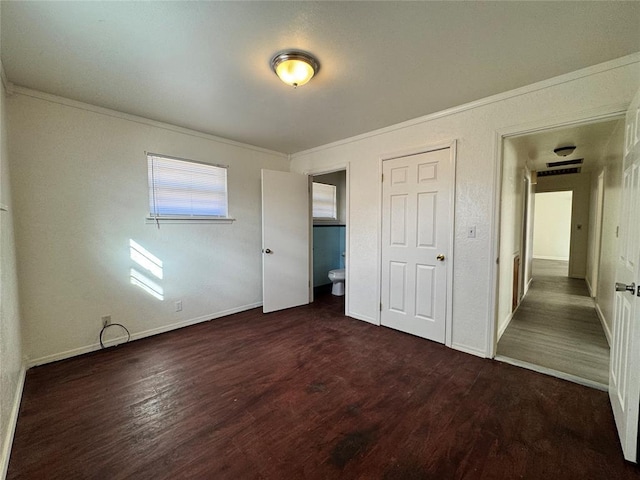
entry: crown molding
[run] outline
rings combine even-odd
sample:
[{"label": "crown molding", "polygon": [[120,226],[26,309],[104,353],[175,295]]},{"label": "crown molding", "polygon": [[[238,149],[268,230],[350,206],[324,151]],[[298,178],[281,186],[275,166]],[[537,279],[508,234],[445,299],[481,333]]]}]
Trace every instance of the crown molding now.
[{"label": "crown molding", "polygon": [[524,95],[574,81],[583,78],[624,67],[628,65],[640,63],[640,51],[632,54],[565,74],[481,99],[403,122],[379,129],[292,154],[291,158],[296,159],[310,154],[367,139],[432,121],[438,119]]},{"label": "crown molding", "polygon": [[220,143],[263,153],[272,155],[283,158],[288,158],[287,154],[248,144],[243,143],[206,133],[171,124],[149,119],[147,118],[110,109],[78,101],[13,84],[9,82],[12,89],[12,93],[17,94],[90,112],[98,114],[121,119],[132,122],[155,127]]}]

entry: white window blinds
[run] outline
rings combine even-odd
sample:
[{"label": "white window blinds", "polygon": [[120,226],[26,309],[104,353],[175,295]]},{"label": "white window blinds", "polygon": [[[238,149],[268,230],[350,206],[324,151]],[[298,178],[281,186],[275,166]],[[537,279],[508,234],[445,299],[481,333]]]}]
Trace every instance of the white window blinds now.
[{"label": "white window blinds", "polygon": [[148,164],[149,204],[151,217],[156,218],[168,217],[181,218],[213,217],[218,218],[227,218],[228,214],[227,185],[227,168],[153,154],[147,154]]},{"label": "white window blinds", "polygon": [[313,195],[313,218],[320,219],[337,219],[336,186],[314,182],[312,185]]}]

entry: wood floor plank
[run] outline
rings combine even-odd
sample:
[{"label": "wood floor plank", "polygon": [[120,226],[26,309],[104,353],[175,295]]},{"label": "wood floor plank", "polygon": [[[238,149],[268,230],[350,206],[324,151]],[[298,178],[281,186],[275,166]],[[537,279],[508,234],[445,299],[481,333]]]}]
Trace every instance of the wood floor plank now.
[{"label": "wood floor plank", "polygon": [[498,343],[497,355],[514,359],[572,375],[604,386],[608,385],[609,347],[598,316],[584,280],[566,277],[566,262],[534,259],[533,268],[533,279],[530,289]]},{"label": "wood floor plank", "polygon": [[28,370],[7,479],[431,479],[506,479],[573,478],[640,478],[640,469],[623,461],[606,393],[504,364],[471,356],[419,338],[344,317],[344,300],[330,295],[311,305],[266,315],[254,310],[48,365]]}]

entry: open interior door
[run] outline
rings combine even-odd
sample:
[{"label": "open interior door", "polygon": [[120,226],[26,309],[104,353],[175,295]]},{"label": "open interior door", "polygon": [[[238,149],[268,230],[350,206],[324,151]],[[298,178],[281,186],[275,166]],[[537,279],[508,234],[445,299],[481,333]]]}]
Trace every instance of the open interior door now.
[{"label": "open interior door", "polygon": [[307,175],[262,169],[262,241],[263,263],[263,312],[265,313],[310,303],[310,234],[309,181]]},{"label": "open interior door", "polygon": [[610,363],[609,394],[625,459],[637,463],[638,428],[640,397],[640,298],[640,201],[640,124],[640,91],[638,91],[626,115],[622,199],[622,210],[620,219],[619,254],[616,272],[616,286],[614,329]]}]

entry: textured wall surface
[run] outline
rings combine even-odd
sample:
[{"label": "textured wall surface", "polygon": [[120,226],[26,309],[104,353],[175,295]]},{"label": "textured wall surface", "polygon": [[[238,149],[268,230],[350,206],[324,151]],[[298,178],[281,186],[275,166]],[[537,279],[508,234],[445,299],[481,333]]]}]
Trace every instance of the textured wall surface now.
[{"label": "textured wall surface", "polygon": [[[7,107],[11,123],[10,150],[16,218],[17,248],[26,353],[32,361],[48,361],[96,348],[103,315],[111,315],[113,322],[125,324],[134,336],[142,336],[259,305],[262,299],[260,169],[288,170],[288,158],[284,155],[216,140],[212,138],[57,103],[16,93],[9,99]],[[146,151],[228,166],[229,214],[237,220],[230,224],[161,224],[159,228],[144,221],[149,214]],[[137,267],[130,257],[129,244],[132,239],[163,262],[163,300],[154,297],[130,282],[130,269]],[[175,303],[182,300],[182,311],[176,312]]]},{"label": "textured wall surface", "polygon": [[569,260],[571,231],[572,191],[560,191],[556,192],[536,193],[535,198],[535,207],[533,253],[534,258],[544,258],[554,260]]},{"label": "textured wall surface", "polygon": [[[551,84],[539,85],[493,102],[485,102],[475,107],[427,117],[301,153],[292,155],[292,171],[305,172],[340,163],[350,163],[350,192],[348,272],[349,315],[373,323],[379,323],[380,275],[379,225],[380,217],[380,156],[412,148],[457,141],[457,157],[455,203],[455,239],[453,252],[454,272],[452,343],[455,348],[481,355],[490,355],[493,342],[489,335],[495,324],[494,300],[495,262],[492,252],[496,239],[496,222],[494,217],[497,185],[498,138],[501,131],[525,131],[533,126],[556,125],[566,121],[589,118],[596,111],[618,111],[620,107],[629,103],[638,85],[640,64],[636,63],[574,75]],[[476,238],[467,238],[467,227],[476,225]]]},{"label": "textured wall surface", "polygon": [[6,102],[5,91],[0,83],[0,202],[8,211],[0,211],[0,456],[0,479],[2,475],[2,471],[7,465],[10,446],[9,442],[17,412],[23,372],[23,357],[18,295],[18,290],[13,222],[13,204],[11,200],[10,175],[8,160]]},{"label": "textured wall surface", "polygon": [[586,273],[588,247],[590,203],[591,187],[591,172],[584,172],[580,174],[540,177],[536,186],[536,193],[567,191],[572,191],[571,219],[569,253],[569,277],[585,279]]}]

